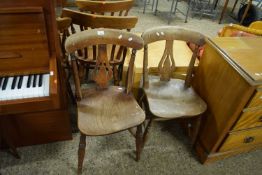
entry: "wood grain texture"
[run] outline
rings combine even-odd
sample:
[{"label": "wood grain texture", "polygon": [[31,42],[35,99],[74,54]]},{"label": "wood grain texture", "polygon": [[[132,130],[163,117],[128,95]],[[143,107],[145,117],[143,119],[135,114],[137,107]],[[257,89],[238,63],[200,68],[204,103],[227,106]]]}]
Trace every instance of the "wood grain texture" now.
[{"label": "wood grain texture", "polygon": [[[261,62],[256,62],[256,66],[254,63],[256,56],[252,57],[258,47],[249,43],[255,43],[257,38],[252,39],[250,38],[234,38],[229,39],[224,37],[222,38],[215,38],[205,46],[205,51],[198,68],[197,69],[194,84],[195,89],[207,103],[208,109],[205,115],[199,138],[197,141],[196,147],[197,153],[201,160],[201,162],[210,162],[221,159],[226,157],[244,152],[261,147],[260,116],[261,113],[258,101],[260,93],[260,86],[259,81],[253,79],[252,82],[249,74],[253,65],[254,71]],[[253,134],[257,138],[253,142]],[[243,139],[246,139],[247,143],[243,143]],[[249,104],[254,104],[250,108]],[[242,55],[239,53],[246,53]]]},{"label": "wood grain texture", "polygon": [[[110,15],[112,14],[111,12],[122,12],[120,13],[126,16],[129,10],[133,7],[134,1],[132,0],[113,1],[101,1],[83,0],[76,0],[76,4],[80,11],[90,12],[101,13],[110,12]],[[121,16],[119,13],[117,14],[120,16]]]},{"label": "wood grain texture", "polygon": [[130,29],[134,28],[138,20],[138,18],[134,16],[111,16],[97,15],[80,12],[64,8],[62,11],[62,13],[61,17],[68,17],[72,18],[72,22],[75,24],[80,25],[87,27],[98,28],[104,28],[123,29]]},{"label": "wood grain texture", "polygon": [[149,107],[150,112],[156,116],[167,119],[170,119],[182,117],[189,117],[196,116],[201,114],[205,111],[207,107],[205,102],[196,94],[192,88],[184,88],[184,80],[174,79],[169,80],[171,81],[159,81],[159,77],[153,76],[149,76],[149,87],[144,90],[147,96]]},{"label": "wood grain texture", "polygon": [[259,51],[261,50],[260,45],[262,42],[262,38],[260,37],[223,37],[223,39],[218,38],[214,38],[212,42],[216,45],[219,52],[224,55],[224,59],[230,64],[232,65],[234,69],[242,75],[242,76],[250,85],[255,86],[260,85],[262,82],[262,69],[261,71],[262,63],[262,53]]},{"label": "wood grain texture", "polygon": [[5,129],[9,136],[12,140],[15,146],[19,147],[20,146],[25,146],[29,145],[42,144],[56,141],[67,140],[72,139],[71,134],[71,129],[69,121],[68,110],[54,110],[38,112],[35,112],[20,114],[4,116],[0,116],[0,117],[5,119],[7,124],[4,129]]},{"label": "wood grain texture", "polygon": [[249,111],[243,112],[236,124],[232,130],[234,131],[236,130],[240,130],[250,128],[262,126],[262,110],[253,110]]},{"label": "wood grain texture", "polygon": [[[27,8],[28,12],[24,9],[18,8],[7,8],[9,9],[1,8],[0,10],[1,15],[0,34],[1,39],[0,42],[0,53],[1,61],[0,68],[1,72],[19,70],[25,70],[31,68],[39,68],[48,67],[49,61],[49,52],[47,35],[45,21],[44,13],[42,8]],[[4,57],[4,53],[14,54],[20,56],[14,57]]]},{"label": "wood grain texture", "polygon": [[[139,90],[138,100],[140,105],[144,107],[146,113],[146,117],[150,120],[148,123],[144,122],[145,128],[143,139],[143,147],[147,139],[149,130],[151,127],[151,121],[168,120],[189,117],[190,118],[197,118],[197,124],[193,139],[194,143],[197,137],[201,122],[200,115],[206,111],[207,107],[206,103],[196,94],[191,86],[191,79],[193,76],[193,71],[195,64],[196,56],[199,50],[198,46],[202,46],[205,42],[202,34],[181,28],[164,26],[166,27],[158,27],[147,30],[142,35],[145,44],[144,48],[143,67],[143,75],[141,85],[143,86]],[[175,60],[173,54],[173,48],[177,45],[174,45],[174,40],[186,42],[193,42],[196,46],[188,65],[189,66],[186,72],[185,80],[177,79],[172,77],[176,69]],[[156,60],[155,55],[148,56],[151,51],[147,45],[162,40],[166,42],[165,46],[162,52],[163,54],[158,64],[158,76],[154,76],[150,75],[148,62],[151,60]],[[180,54],[183,54],[184,50],[179,50]],[[186,51],[184,57],[188,56]]]},{"label": "wood grain texture", "polygon": [[78,126],[81,132],[87,135],[104,135],[113,133],[133,127],[138,125],[142,123],[145,119],[145,115],[143,111],[136,102],[133,96],[126,94],[124,88],[114,86],[110,86],[107,90],[99,91],[95,89],[89,89],[84,92],[83,98],[78,104]]},{"label": "wood grain texture", "polygon": [[[9,123],[0,129],[6,130],[7,136],[11,139],[15,146],[25,146],[35,144],[40,144],[63,140],[71,139],[71,131],[69,119],[69,115],[67,109],[67,100],[64,89],[64,82],[61,77],[61,69],[59,60],[60,56],[59,47],[59,43],[56,26],[54,1],[50,1],[38,0],[39,1],[27,0],[22,1],[16,0],[4,0],[0,2],[0,18],[1,22],[0,27],[0,35],[1,39],[0,44],[1,49],[0,58],[0,76],[4,75],[6,76],[51,73],[50,78],[50,93],[48,97],[43,97],[5,101],[1,101],[0,108],[0,117],[5,119]],[[10,58],[2,58],[6,56]],[[4,52],[8,54],[1,54]]]},{"label": "wood grain texture", "polygon": [[219,145],[222,141],[225,136],[231,128],[233,124],[237,119],[241,112],[244,107],[253,93],[254,89],[244,80],[240,74],[236,71],[224,60],[222,56],[212,45],[209,44],[205,46],[205,51],[202,59],[196,72],[196,75],[194,81],[194,86],[196,90],[199,94],[206,102],[208,106],[208,109],[206,113],[206,119],[203,123],[203,127],[200,134],[200,140],[202,144],[208,152],[215,152]]},{"label": "wood grain texture", "polygon": [[218,151],[223,152],[229,150],[241,148],[251,146],[249,145],[254,145],[261,144],[262,142],[262,137],[261,132],[262,134],[262,128],[260,127],[252,129],[236,132],[231,132],[226,139],[226,140]]},{"label": "wood grain texture", "polygon": [[[188,116],[196,116],[202,113],[206,110],[206,105],[204,101],[195,93],[194,93],[193,89],[186,85],[187,79],[186,81],[175,79],[171,79],[172,74],[175,70],[175,61],[173,55],[173,40],[178,40],[187,42],[192,41],[196,44],[204,45],[204,36],[199,33],[189,31],[181,28],[173,27],[158,27],[145,31],[142,35],[143,40],[144,38],[145,46],[144,54],[143,83],[144,87],[143,87],[149,106],[149,111],[155,116],[169,119]],[[148,57],[148,53],[151,51],[147,48],[147,44],[153,42],[161,40],[166,40],[166,44],[165,46],[163,55],[158,65],[159,72],[160,78],[155,76],[148,76],[148,64],[147,66],[148,60],[155,59],[154,57]],[[188,69],[193,69],[196,56],[194,53],[191,58],[192,62],[188,65],[192,65]],[[193,71],[188,71],[191,75],[187,76],[187,78],[191,78]],[[196,51],[198,48],[196,46]]]},{"label": "wood grain texture", "polygon": [[253,98],[252,99],[248,104],[246,108],[259,107],[261,107],[262,109],[262,89],[260,89],[260,90],[255,92]]},{"label": "wood grain texture", "polygon": [[[134,65],[134,92],[135,96],[137,94],[137,90],[140,86],[141,77],[144,76],[143,72],[143,68],[145,69],[144,71],[150,71],[147,73],[154,75],[159,75],[158,64],[165,48],[165,41],[156,41],[158,42],[151,43],[147,46],[150,51],[151,52],[146,52],[143,50],[138,50],[136,54],[136,57]],[[174,57],[176,68],[175,70],[172,74],[172,78],[178,77],[186,79],[185,78],[184,74],[185,75],[187,71],[192,55],[192,52],[187,45],[186,42],[182,41],[175,40],[173,44],[173,49]],[[125,82],[125,78],[127,73],[127,69],[129,61],[129,57],[127,56],[124,64],[123,75],[123,82]],[[144,55],[144,54],[148,54],[148,57],[154,59],[149,59],[147,64],[148,66],[148,70],[147,67],[142,65],[147,61],[143,59]],[[195,62],[195,67],[200,63],[197,59]],[[128,55],[131,52],[127,52]],[[140,35],[142,34],[138,34],[136,35]]]},{"label": "wood grain texture", "polygon": [[96,29],[84,31],[71,35],[67,40],[65,44],[66,50],[67,52],[71,53],[77,50],[78,49],[82,49],[89,46],[103,44],[111,44],[120,45],[136,49],[141,49],[143,46],[143,40],[138,36],[134,34],[127,32],[114,29],[106,29],[100,28],[102,29]]}]

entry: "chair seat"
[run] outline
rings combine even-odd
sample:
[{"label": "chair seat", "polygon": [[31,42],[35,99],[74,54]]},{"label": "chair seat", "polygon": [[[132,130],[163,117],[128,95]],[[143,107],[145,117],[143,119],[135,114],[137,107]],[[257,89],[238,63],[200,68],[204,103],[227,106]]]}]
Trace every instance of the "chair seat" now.
[{"label": "chair seat", "polygon": [[96,90],[95,88],[89,89],[83,91],[83,98],[78,104],[78,126],[81,132],[86,135],[104,135],[117,132],[123,130],[136,126],[140,124],[145,120],[145,116],[144,112],[137,103],[135,99],[132,94],[128,94],[124,93],[124,88],[116,86],[111,86],[105,90]]},{"label": "chair seat", "polygon": [[186,89],[184,87],[184,80],[178,79],[172,79],[169,81],[160,81],[159,77],[155,76],[149,76],[149,88],[144,89],[146,94],[149,106],[149,109],[151,113],[158,117],[169,119],[181,117],[192,116],[196,116],[202,113],[206,110],[207,106],[205,102],[197,95],[191,87]]}]

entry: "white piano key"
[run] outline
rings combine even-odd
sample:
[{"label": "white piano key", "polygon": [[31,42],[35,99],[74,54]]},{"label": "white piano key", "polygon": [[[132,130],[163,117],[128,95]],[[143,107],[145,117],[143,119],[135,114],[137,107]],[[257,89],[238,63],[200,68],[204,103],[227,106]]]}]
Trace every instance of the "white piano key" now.
[{"label": "white piano key", "polygon": [[4,89],[3,98],[4,100],[8,100],[12,99],[11,96],[12,95],[11,91],[11,87],[13,79],[13,77],[9,77],[8,80],[8,81],[5,91]]},{"label": "white piano key", "polygon": [[[37,83],[38,93],[39,98],[40,97],[43,97],[44,95],[44,84],[43,79],[44,75],[42,75],[42,86],[39,87]],[[40,77],[40,76],[39,75],[39,77]],[[38,80],[39,82],[39,79]],[[48,95],[49,95],[49,94],[48,93]]]},{"label": "white piano key", "polygon": [[44,89],[43,94],[45,96],[49,96],[49,87],[50,89],[49,85],[49,81],[50,75],[49,74],[45,74],[43,77],[43,91]]},{"label": "white piano key", "polygon": [[21,99],[26,98],[25,95],[26,86],[27,82],[28,76],[23,76],[23,79],[22,84],[20,89],[17,89],[17,95],[18,93],[17,99]]}]

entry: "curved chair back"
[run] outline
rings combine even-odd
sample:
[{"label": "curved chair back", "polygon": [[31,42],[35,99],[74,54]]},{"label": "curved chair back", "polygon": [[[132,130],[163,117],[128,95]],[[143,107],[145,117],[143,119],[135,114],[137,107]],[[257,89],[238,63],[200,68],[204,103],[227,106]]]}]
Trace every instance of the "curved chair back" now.
[{"label": "curved chair back", "polygon": [[76,4],[80,11],[95,14],[100,14],[105,15],[105,13],[107,13],[111,16],[117,15],[120,16],[127,16],[129,11],[133,6],[134,2],[134,0],[122,0],[108,1],[104,1],[94,0],[96,1],[90,0],[76,0]]},{"label": "curved chair back", "polygon": [[158,68],[161,82],[162,81],[169,81],[171,77],[173,72],[175,71],[176,67],[175,61],[173,55],[173,41],[175,40],[179,40],[187,42],[190,42],[196,45],[195,49],[191,58],[187,72],[185,84],[186,87],[189,87],[191,82],[192,74],[194,65],[199,51],[199,47],[204,45],[205,43],[205,37],[201,34],[197,32],[177,27],[173,26],[165,26],[161,27],[158,27],[150,29],[146,31],[142,34],[142,37],[144,41],[144,52],[143,75],[143,86],[145,89],[148,85],[148,50],[148,44],[158,41],[163,40],[167,41],[166,42],[165,49],[158,65]]},{"label": "curved chair back", "polygon": [[66,40],[65,47],[67,52],[70,53],[72,60],[72,64],[74,76],[76,87],[76,94],[78,99],[82,99],[82,95],[80,83],[77,62],[76,64],[77,59],[75,52],[80,49],[95,45],[98,45],[98,54],[95,65],[93,75],[93,80],[96,82],[98,89],[106,89],[110,80],[113,76],[113,69],[110,65],[114,64],[114,60],[109,60],[107,50],[107,45],[109,44],[121,46],[132,49],[132,52],[129,64],[128,80],[126,86],[126,92],[128,93],[132,90],[133,72],[136,50],[143,48],[143,42],[142,38],[134,34],[127,32],[119,30],[111,29],[106,29],[102,28],[100,29],[96,29],[84,31],[72,35]]}]

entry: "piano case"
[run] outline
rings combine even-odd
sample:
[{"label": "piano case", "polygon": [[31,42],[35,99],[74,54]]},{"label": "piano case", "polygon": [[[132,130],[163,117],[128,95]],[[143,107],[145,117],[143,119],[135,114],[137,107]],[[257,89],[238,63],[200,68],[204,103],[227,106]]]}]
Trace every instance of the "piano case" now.
[{"label": "piano case", "polygon": [[[3,86],[3,82],[0,83],[0,103],[0,140],[5,142],[0,142],[0,148],[6,143],[10,146],[23,146],[47,143],[62,140],[72,139],[65,87],[62,74],[62,70],[60,67],[60,51],[55,18],[55,8],[54,1],[50,0],[0,0],[0,77],[3,79],[17,77],[24,77],[30,75],[37,77],[36,81],[40,82],[40,75],[48,75],[48,81],[44,84],[48,91],[43,97],[40,92],[39,88],[30,86],[31,89],[26,91],[27,94],[23,96],[24,91],[18,88],[16,84],[14,89],[7,88],[4,93]],[[7,90],[12,97],[12,99],[5,94]],[[29,94],[32,89],[32,93],[39,92],[38,94]]]}]

